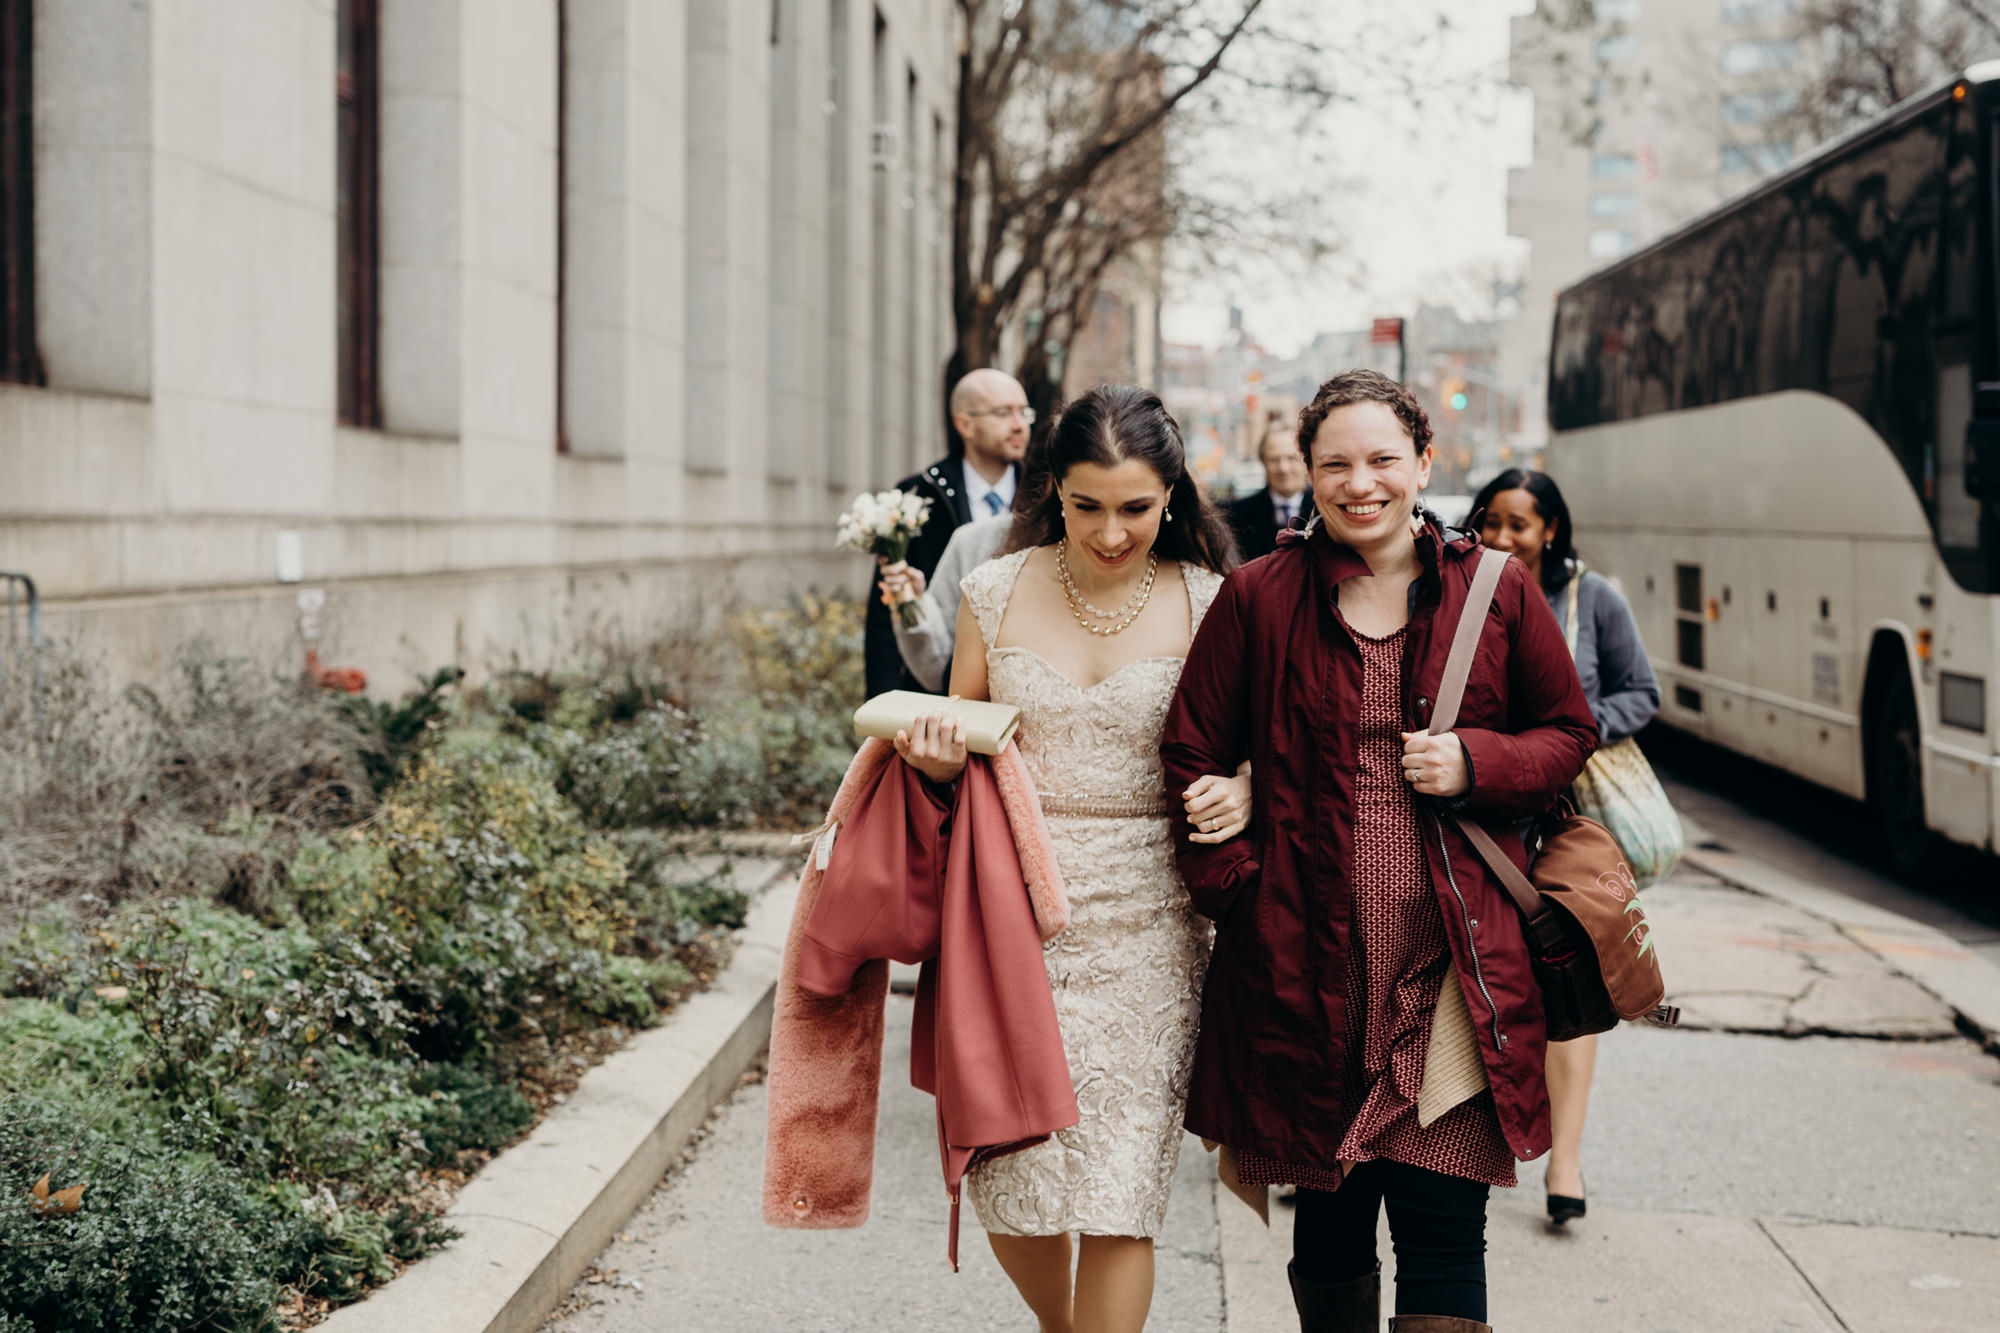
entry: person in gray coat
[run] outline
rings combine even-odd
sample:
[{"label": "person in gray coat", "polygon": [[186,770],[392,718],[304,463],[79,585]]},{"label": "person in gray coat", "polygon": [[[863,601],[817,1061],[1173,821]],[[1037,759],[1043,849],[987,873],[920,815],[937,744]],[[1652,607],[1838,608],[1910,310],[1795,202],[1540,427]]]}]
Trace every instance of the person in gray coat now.
[{"label": "person in gray coat", "polygon": [[[1574,553],[1571,515],[1556,483],[1543,472],[1512,468],[1490,481],[1474,500],[1469,522],[1479,531],[1486,545],[1520,558],[1542,587],[1558,623],[1568,629],[1571,593],[1576,596],[1576,621],[1571,653],[1604,747],[1635,734],[1658,713],[1662,695],[1628,602],[1614,582],[1586,568]],[[1579,1147],[1596,1055],[1596,1035],[1548,1044],[1546,1076],[1551,1109],[1552,1142],[1546,1179],[1548,1217],[1557,1225],[1585,1215],[1586,1207]]]},{"label": "person in gray coat", "polygon": [[897,648],[905,670],[928,690],[943,694],[950,672],[963,577],[998,552],[1012,525],[1013,514],[1007,512],[976,520],[955,529],[929,580],[914,564],[893,575],[885,570],[881,575],[882,600],[893,607],[907,592],[916,598],[920,614],[916,626],[904,626],[901,616],[891,617]]}]

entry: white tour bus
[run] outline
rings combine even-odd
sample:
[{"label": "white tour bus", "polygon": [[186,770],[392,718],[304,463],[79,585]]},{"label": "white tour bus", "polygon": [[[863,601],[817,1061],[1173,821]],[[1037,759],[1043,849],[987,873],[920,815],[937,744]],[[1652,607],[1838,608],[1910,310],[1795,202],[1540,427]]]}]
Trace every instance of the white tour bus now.
[{"label": "white tour bus", "polygon": [[1662,721],[1869,803],[1895,862],[1913,866],[1930,832],[1990,850],[2000,832],[2000,426],[2000,61],[1911,100],[1671,235],[1586,278],[1558,297],[1551,352],[1549,469],[1574,509],[1580,551],[1627,591],[1663,687]]}]

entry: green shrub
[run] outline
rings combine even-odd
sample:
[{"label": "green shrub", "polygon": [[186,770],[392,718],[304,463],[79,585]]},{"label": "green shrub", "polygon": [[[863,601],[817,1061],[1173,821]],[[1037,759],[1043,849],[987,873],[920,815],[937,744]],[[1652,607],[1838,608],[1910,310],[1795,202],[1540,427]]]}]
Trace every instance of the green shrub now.
[{"label": "green shrub", "polygon": [[407,1088],[409,1016],[394,992],[395,951],[339,932],[318,940],[298,928],[275,930],[223,909],[187,902],[121,916],[93,939],[86,959],[102,994],[122,994],[102,1023],[129,1023],[139,1057],[131,1078],[157,1105],[159,1117],[183,1141],[262,1175],[349,1179],[373,1189],[394,1188],[423,1158],[421,1128],[427,1105]]},{"label": "green shrub", "polygon": [[340,704],[360,725],[364,739],[359,756],[378,795],[393,785],[400,777],[427,737],[445,723],[450,699],[448,692],[464,678],[464,672],[456,666],[445,666],[420,682],[415,690],[392,702],[351,695]]},{"label": "green shrub", "polygon": [[706,932],[741,928],[747,918],[749,899],[733,882],[728,862],[720,862],[703,872],[676,850],[669,836],[651,828],[618,831],[609,836],[624,857],[629,869],[627,896],[633,912],[632,943],[643,954],[668,950],[690,943]]},{"label": "green shrub", "polygon": [[749,694],[769,704],[789,702],[810,713],[850,713],[865,697],[863,608],[853,600],[810,593],[793,598],[786,606],[748,613],[738,618],[734,628],[738,651],[744,662]]},{"label": "green shrub", "polygon": [[413,1080],[412,1089],[428,1102],[421,1128],[431,1166],[450,1165],[460,1152],[471,1149],[497,1151],[512,1142],[534,1122],[534,1109],[518,1088],[495,1079],[490,1073],[469,1064],[426,1065]]},{"label": "green shrub", "polygon": [[712,824],[733,818],[733,785],[717,786],[711,774],[704,774],[703,731],[691,716],[670,704],[660,703],[642,709],[628,721],[589,729],[552,723],[537,730],[531,739],[555,764],[558,788],[572,800],[592,827],[604,829]]},{"label": "green shrub", "polygon": [[[280,1294],[266,1255],[298,1248],[298,1243],[250,1181],[209,1157],[117,1142],[93,1127],[73,1103],[18,1096],[0,1100],[0,1312],[16,1327],[50,1333],[166,1333],[198,1328],[227,1333],[272,1333],[278,1326],[273,1310]],[[84,1186],[76,1213],[39,1213],[29,1189],[46,1175],[55,1189]]]},{"label": "green shrub", "polygon": [[270,1191],[278,1212],[288,1222],[279,1232],[280,1241],[266,1257],[277,1276],[289,1288],[338,1303],[354,1300],[369,1286],[395,1276],[396,1260],[411,1261],[455,1238],[460,1234],[437,1218],[400,1204],[381,1210],[338,1201],[330,1189],[311,1191],[283,1183]]},{"label": "green shrub", "polygon": [[90,1106],[92,1123],[124,1143],[153,1139],[160,1119],[159,1108],[135,1082],[144,1059],[143,1034],[135,1017],[94,1001],[87,1003],[88,1017],[49,999],[19,998],[0,1000],[0,1097],[31,1093]]},{"label": "green shrub", "polygon": [[693,711],[677,702],[663,683],[646,680],[636,659],[570,676],[514,674],[494,693],[504,728],[521,737],[553,765],[558,791],[572,799],[594,828],[727,827],[766,821],[788,824],[815,821],[834,792],[854,749],[850,715],[863,696],[861,616],[853,602],[805,595],[787,606],[737,617],[728,638],[738,688],[726,697]]},{"label": "green shrub", "polygon": [[[0,947],[0,1331],[189,1328],[268,1330],[279,1287],[344,1302],[450,1236],[439,1221],[408,1206],[422,1172],[505,1147],[533,1123],[533,1106],[505,1076],[549,1061],[552,1040],[586,1027],[651,1023],[714,957],[711,934],[741,926],[748,904],[721,866],[689,861],[676,830],[816,818],[852,753],[848,714],[860,694],[860,619],[852,604],[803,599],[792,608],[739,619],[730,637],[737,697],[693,710],[666,684],[674,653],[639,654],[592,676],[514,676],[503,689],[455,699],[448,669],[396,704],[330,698],[285,679],[196,655],[170,690],[127,695],[121,724],[70,721],[0,807],[0,886],[71,893],[84,917],[49,916]],[[37,1215],[26,1191],[43,1174],[88,1186],[81,1213]],[[104,911],[126,894],[184,890],[180,901]]]},{"label": "green shrub", "polygon": [[588,831],[574,809],[556,792],[551,762],[527,745],[489,732],[456,737],[419,758],[360,838],[315,850],[297,866],[300,900],[312,914],[371,948],[396,953],[395,993],[411,1016],[411,1040],[423,1058],[448,1064],[471,1059],[491,1064],[503,1043],[520,1030],[562,1031],[598,1013],[624,1021],[648,1021],[652,1010],[630,1011],[610,973],[610,956],[633,919],[623,894],[628,873],[615,845]]}]

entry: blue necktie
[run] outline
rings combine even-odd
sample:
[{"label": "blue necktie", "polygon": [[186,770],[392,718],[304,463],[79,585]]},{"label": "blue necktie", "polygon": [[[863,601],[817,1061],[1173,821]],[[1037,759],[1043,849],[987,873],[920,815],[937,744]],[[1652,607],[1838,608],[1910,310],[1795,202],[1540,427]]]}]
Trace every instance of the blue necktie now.
[{"label": "blue necktie", "polygon": [[1002,511],[1003,506],[1002,501],[997,492],[989,491],[983,497],[991,516],[998,516]]}]

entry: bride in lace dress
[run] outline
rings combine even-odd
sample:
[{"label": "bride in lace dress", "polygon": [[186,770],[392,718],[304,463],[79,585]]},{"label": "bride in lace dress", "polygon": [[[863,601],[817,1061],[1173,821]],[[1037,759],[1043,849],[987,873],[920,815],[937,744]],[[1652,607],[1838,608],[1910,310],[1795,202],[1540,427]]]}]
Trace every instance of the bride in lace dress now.
[{"label": "bride in lace dress", "polygon": [[[965,577],[950,692],[1019,706],[1018,746],[1036,785],[1072,907],[1069,927],[1046,946],[1045,959],[1081,1115],[1080,1123],[1035,1146],[976,1165],[965,1186],[998,1258],[1047,1333],[1140,1329],[1151,1303],[1154,1238],[1163,1220],[1183,1134],[1181,1122],[1210,942],[1209,927],[1189,906],[1171,845],[1158,741],[1188,647],[1232,557],[1228,530],[1192,484],[1177,428],[1155,394],[1107,385],[1069,405],[1024,479],[1028,499],[1003,553]],[[1240,832],[1249,818],[1248,778],[1214,775],[1180,793],[1199,840],[1220,842]],[[905,758],[937,781],[952,780],[965,762],[962,741],[945,718],[926,718],[896,741]],[[1070,1235],[1078,1236],[1072,1280]]]}]

